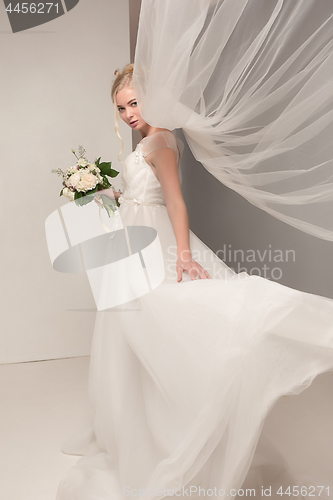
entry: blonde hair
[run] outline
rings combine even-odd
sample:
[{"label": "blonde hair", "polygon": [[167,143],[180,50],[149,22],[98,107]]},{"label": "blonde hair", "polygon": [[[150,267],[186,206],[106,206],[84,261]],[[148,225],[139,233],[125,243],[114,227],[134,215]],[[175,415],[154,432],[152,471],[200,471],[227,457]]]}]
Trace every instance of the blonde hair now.
[{"label": "blonde hair", "polygon": [[126,86],[133,89],[133,77],[134,65],[135,64],[131,63],[126,65],[123,69],[121,73],[116,69],[114,73],[116,77],[112,84],[111,93],[111,98],[114,105],[115,117],[115,131],[122,143],[122,148],[118,156],[118,160],[127,168],[120,158],[120,156],[123,151],[124,147],[124,143],[122,138],[119,132],[118,123],[119,123],[118,118],[118,110],[116,100],[116,93],[120,90]]}]

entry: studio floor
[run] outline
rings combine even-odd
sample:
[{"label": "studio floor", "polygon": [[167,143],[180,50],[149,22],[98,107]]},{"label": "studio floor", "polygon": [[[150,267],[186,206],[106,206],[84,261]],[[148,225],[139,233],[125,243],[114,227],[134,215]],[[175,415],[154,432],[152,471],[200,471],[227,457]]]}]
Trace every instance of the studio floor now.
[{"label": "studio floor", "polygon": [[[89,401],[87,390],[89,357],[74,358],[2,365],[0,367],[0,391],[1,405],[0,422],[1,434],[0,465],[1,475],[0,498],[11,500],[55,500],[57,487],[71,466],[75,465],[79,457],[66,455],[61,452],[61,445],[72,433],[88,424],[94,411]],[[297,454],[301,445],[306,451],[310,448],[317,459],[315,465],[304,462],[290,464],[299,472],[333,479],[333,371],[318,376],[310,387],[297,396],[280,397],[273,412],[268,415],[264,428],[276,428],[275,443],[282,451],[287,449],[292,457],[297,442]],[[308,410],[309,397],[311,401],[311,411]]]}]

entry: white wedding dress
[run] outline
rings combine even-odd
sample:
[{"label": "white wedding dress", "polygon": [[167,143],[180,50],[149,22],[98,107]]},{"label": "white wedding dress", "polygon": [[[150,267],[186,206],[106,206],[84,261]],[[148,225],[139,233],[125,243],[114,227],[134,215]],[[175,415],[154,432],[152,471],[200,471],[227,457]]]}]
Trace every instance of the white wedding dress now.
[{"label": "white wedding dress", "polygon": [[[285,395],[298,394],[307,388],[318,374],[333,370],[333,300],[298,291],[260,277],[235,273],[190,231],[190,243],[194,259],[207,269],[213,279],[193,280],[184,272],[182,282],[177,283],[175,254],[176,242],[160,184],[145,158],[154,149],[172,146],[177,156],[181,180],[180,159],[183,144],[170,132],[161,131],[143,139],[125,161],[127,169],[123,174],[124,191],[120,199],[119,213],[124,226],[148,226],[156,229],[164,258],[165,278],[155,289],[125,304],[97,313],[91,354],[89,380],[89,395],[96,411],[90,427],[77,433],[62,445],[64,453],[83,455],[60,484],[56,500],[110,500],[172,497],[200,499],[199,489],[215,491],[213,498],[236,495],[229,490],[243,488],[255,488],[255,498],[261,498],[261,486],[272,489],[271,497],[278,500],[286,496],[277,494],[278,487],[286,488],[304,484],[294,475],[285,459],[262,432],[265,419],[279,398]],[[333,490],[323,490],[320,496],[317,489],[309,496],[329,499],[333,494]]]}]

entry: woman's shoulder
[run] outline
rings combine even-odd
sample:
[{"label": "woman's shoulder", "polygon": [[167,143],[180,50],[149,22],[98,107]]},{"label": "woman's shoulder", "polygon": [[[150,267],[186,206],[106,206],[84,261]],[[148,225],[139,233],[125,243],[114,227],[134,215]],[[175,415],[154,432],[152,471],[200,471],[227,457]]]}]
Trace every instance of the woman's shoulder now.
[{"label": "woman's shoulder", "polygon": [[148,156],[152,152],[158,149],[166,148],[167,147],[172,148],[177,153],[177,148],[180,140],[176,138],[175,133],[167,129],[161,129],[153,134],[144,138],[142,142],[142,147],[144,156]]},{"label": "woman's shoulder", "polygon": [[146,144],[150,143],[163,144],[167,144],[174,143],[176,140],[175,133],[167,129],[161,129],[149,136],[144,137],[143,142]]}]

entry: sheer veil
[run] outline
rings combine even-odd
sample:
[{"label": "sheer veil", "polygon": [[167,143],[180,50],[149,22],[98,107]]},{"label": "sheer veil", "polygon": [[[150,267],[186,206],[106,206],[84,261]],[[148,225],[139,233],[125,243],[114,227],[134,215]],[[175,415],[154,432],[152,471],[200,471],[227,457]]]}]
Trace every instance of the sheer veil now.
[{"label": "sheer veil", "polygon": [[193,155],[218,180],[273,216],[301,230],[320,238],[333,242],[333,1],[328,0],[142,0],[134,65],[133,83],[142,117],[151,125],[172,130],[182,128]]}]

